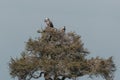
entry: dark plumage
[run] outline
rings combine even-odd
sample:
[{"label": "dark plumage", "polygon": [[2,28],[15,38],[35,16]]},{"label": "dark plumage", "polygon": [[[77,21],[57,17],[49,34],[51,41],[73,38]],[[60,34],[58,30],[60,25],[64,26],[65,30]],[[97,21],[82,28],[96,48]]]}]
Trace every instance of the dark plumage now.
[{"label": "dark plumage", "polygon": [[62,28],[61,27],[61,31],[64,32],[65,32],[66,29],[65,26]]},{"label": "dark plumage", "polygon": [[46,23],[47,27],[52,27],[53,28],[54,27],[52,22],[51,22],[49,18],[45,18],[44,22]]}]

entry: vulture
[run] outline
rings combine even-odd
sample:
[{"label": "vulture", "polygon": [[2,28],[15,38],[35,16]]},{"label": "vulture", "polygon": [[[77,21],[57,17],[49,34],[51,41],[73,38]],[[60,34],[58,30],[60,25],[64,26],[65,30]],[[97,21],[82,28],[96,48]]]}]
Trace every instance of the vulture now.
[{"label": "vulture", "polygon": [[66,29],[65,26],[60,29],[62,30],[60,31],[65,32]]},{"label": "vulture", "polygon": [[53,28],[54,27],[53,24],[49,18],[45,18],[44,22],[46,23],[47,27],[52,27]]}]

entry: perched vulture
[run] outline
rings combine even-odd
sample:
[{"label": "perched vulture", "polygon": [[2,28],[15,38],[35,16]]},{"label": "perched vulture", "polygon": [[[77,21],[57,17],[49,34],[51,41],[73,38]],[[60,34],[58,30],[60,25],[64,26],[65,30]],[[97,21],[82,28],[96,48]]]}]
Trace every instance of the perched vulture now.
[{"label": "perched vulture", "polygon": [[62,30],[60,31],[65,32],[66,29],[65,26],[60,29]]},{"label": "perched vulture", "polygon": [[45,18],[44,22],[46,23],[47,27],[52,27],[53,28],[54,27],[52,22],[51,22],[49,18]]}]

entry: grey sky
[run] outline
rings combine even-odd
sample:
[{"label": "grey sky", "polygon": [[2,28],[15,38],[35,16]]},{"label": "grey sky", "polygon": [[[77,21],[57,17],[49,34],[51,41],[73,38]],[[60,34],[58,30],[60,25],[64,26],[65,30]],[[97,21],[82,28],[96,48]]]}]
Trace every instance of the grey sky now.
[{"label": "grey sky", "polygon": [[[109,58],[107,57],[113,56],[118,69],[117,70],[115,76],[115,80],[119,80],[120,78],[119,73],[120,75],[120,53],[120,24],[120,1],[118,0],[0,0],[0,51],[0,75],[2,80],[15,80],[10,77],[8,70],[8,64],[11,56],[12,57],[19,57],[21,52],[24,50],[25,45],[25,41],[27,41],[29,37],[30,37],[34,38],[39,36],[36,31],[40,28],[45,26],[44,22],[43,21],[45,17],[49,17],[53,22],[56,27],[59,28],[63,26],[67,26],[67,31],[74,31],[78,34],[81,35],[86,48],[92,53],[89,55],[94,57],[99,56],[105,58]],[[81,80],[85,79],[88,80],[88,77],[84,77]],[[96,80],[96,79],[97,78],[93,79]],[[99,79],[98,77],[97,80]]]}]

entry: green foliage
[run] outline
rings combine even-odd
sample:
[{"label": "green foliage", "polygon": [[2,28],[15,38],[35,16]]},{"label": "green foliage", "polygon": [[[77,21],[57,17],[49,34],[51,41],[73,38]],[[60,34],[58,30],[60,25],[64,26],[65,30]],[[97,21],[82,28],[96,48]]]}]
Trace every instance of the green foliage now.
[{"label": "green foliage", "polygon": [[54,80],[55,80],[60,76],[71,78],[76,77],[87,75],[94,76],[92,75],[99,76],[99,75],[101,76],[107,80],[113,79],[113,73],[115,70],[115,65],[113,62],[112,57],[111,57],[107,59],[102,59],[98,57],[96,58],[86,59],[86,57],[89,53],[85,47],[84,49],[84,46],[81,40],[81,37],[78,35],[72,32],[69,32],[67,33],[58,29],[49,27],[47,27],[43,30],[38,32],[41,34],[37,39],[32,39],[30,38],[26,43],[26,47],[24,52],[22,53],[20,58],[14,58],[16,59],[11,58],[11,60],[9,64],[10,71],[10,75],[13,77],[18,77],[18,79],[30,80],[32,78],[37,78],[41,77],[41,73],[44,73],[44,76],[46,80],[50,78],[52,77],[50,76],[54,76]]}]

